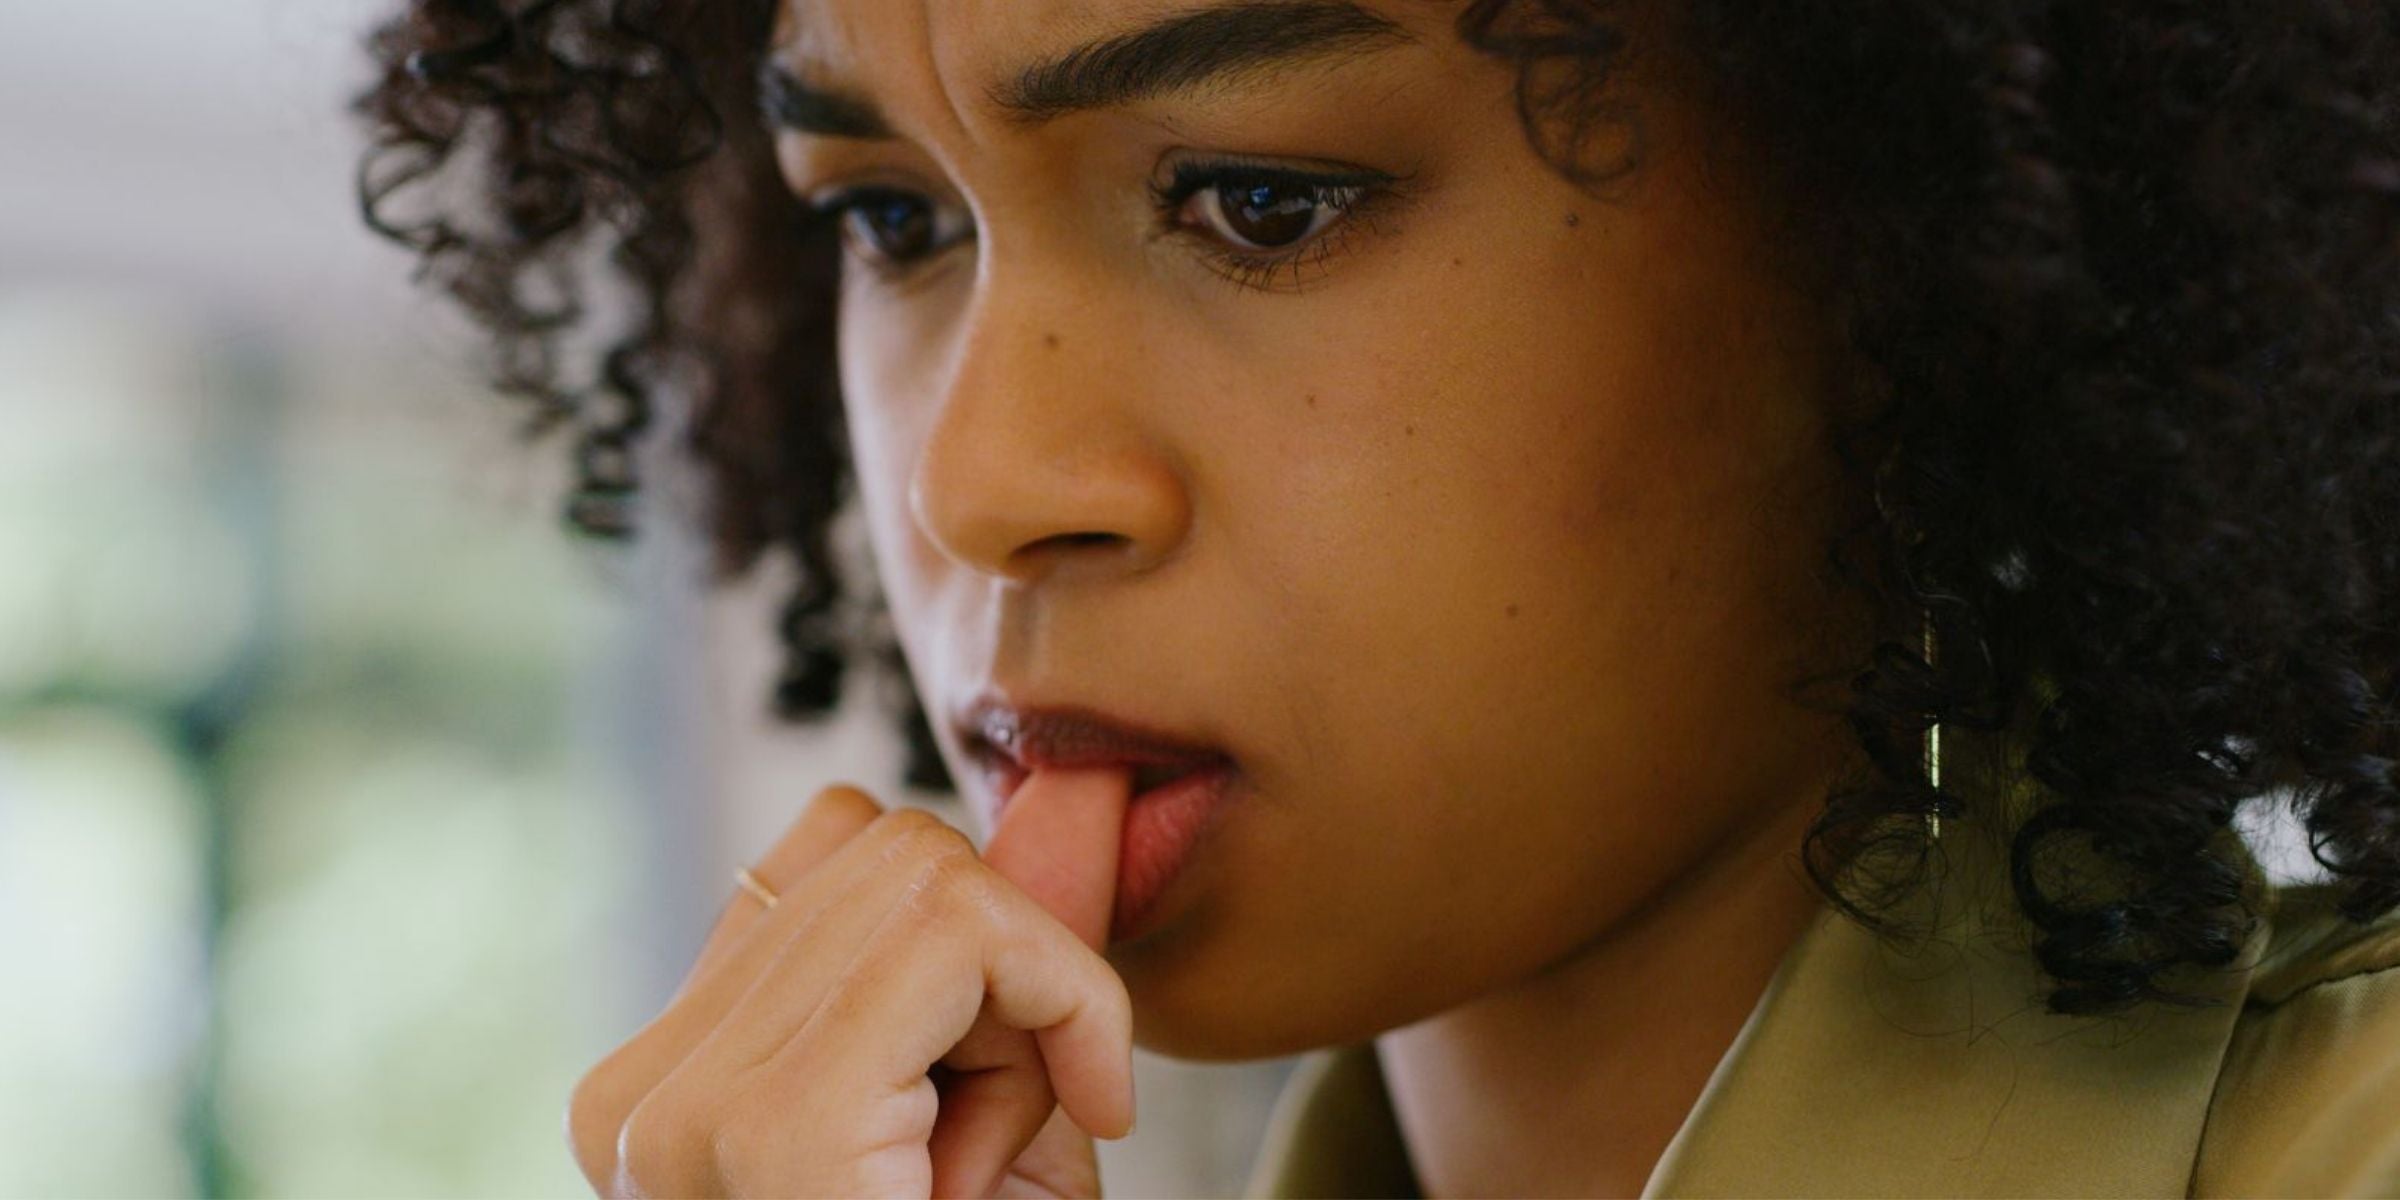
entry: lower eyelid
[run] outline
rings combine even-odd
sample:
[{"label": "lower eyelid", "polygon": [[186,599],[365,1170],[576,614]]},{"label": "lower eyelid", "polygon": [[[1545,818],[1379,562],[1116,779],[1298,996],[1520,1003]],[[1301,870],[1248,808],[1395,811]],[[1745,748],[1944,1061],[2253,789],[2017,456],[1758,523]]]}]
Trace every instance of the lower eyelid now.
[{"label": "lower eyelid", "polygon": [[[1384,223],[1389,215],[1385,208],[1398,202],[1396,196],[1378,194],[1369,196],[1311,239],[1281,252],[1248,252],[1227,248],[1211,239],[1201,249],[1211,272],[1228,281],[1255,292],[1294,293],[1306,290],[1311,281],[1306,273],[1323,269],[1328,262],[1355,251],[1357,239],[1392,236],[1393,230]],[[1287,283],[1276,283],[1275,276],[1288,271],[1292,276]]]}]

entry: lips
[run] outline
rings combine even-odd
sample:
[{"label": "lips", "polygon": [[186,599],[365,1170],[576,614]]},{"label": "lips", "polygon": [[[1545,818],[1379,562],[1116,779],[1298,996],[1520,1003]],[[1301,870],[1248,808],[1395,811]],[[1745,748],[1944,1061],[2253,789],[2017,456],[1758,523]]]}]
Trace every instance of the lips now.
[{"label": "lips", "polygon": [[989,695],[957,714],[957,729],[963,748],[985,776],[993,800],[990,817],[995,830],[1011,797],[1034,771],[1096,766],[1131,768],[1131,787],[1120,836],[1108,939],[1111,944],[1143,936],[1171,918],[1173,884],[1196,857],[1239,787],[1239,770],[1225,750],[1078,706],[1015,706]]},{"label": "lips", "polygon": [[993,777],[1001,805],[1027,772],[1035,769],[1112,765],[1132,767],[1135,798],[1188,775],[1232,764],[1231,757],[1219,749],[1080,706],[1054,705],[1019,707],[988,696],[971,704],[958,715],[957,726],[965,752]]}]

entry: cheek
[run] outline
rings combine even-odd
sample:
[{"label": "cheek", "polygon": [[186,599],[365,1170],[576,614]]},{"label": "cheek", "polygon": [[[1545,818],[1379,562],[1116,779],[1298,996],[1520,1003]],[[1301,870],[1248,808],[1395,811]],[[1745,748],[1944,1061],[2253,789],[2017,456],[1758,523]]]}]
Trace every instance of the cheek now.
[{"label": "cheek", "polygon": [[[1430,339],[1391,309],[1322,340],[1388,351],[1309,372],[1283,429],[1249,434],[1250,464],[1228,490],[1255,500],[1242,514],[1258,536],[1238,539],[1258,599],[1245,624],[1270,633],[1271,691],[1295,732],[1287,783],[1301,795],[1257,861],[1272,881],[1232,890],[1291,938],[1317,944],[1333,928],[1447,948],[1465,978],[1524,966],[1635,903],[1730,822],[1775,803],[1793,778],[1810,778],[1830,724],[1792,709],[1777,692],[1800,653],[1821,539],[1810,495],[1824,464],[1807,358],[1780,341],[1794,320],[1775,292],[1684,262],[1672,272],[1624,255],[1600,265],[1553,244],[1497,270],[1464,271],[1435,288],[1457,320]],[[1421,958],[1371,952],[1363,935],[1334,950],[1366,977]],[[1422,998],[1425,981],[1394,976],[1387,994]]]},{"label": "cheek", "polygon": [[911,643],[920,622],[914,617],[940,559],[938,549],[921,536],[908,512],[911,471],[926,437],[932,409],[921,400],[934,385],[922,366],[936,357],[928,328],[910,319],[906,307],[880,306],[854,295],[846,295],[836,351],[846,424],[859,494],[877,569],[904,643]]},{"label": "cheek", "polygon": [[1753,667],[1759,639],[1775,637],[1782,622],[1760,620],[1816,551],[1795,531],[1808,517],[1795,506],[1819,446],[1801,382],[1781,357],[1699,304],[1658,293],[1613,305],[1576,270],[1544,272],[1537,254],[1486,295],[1471,276],[1423,292],[1448,296],[1467,318],[1431,340],[1394,321],[1332,331],[1321,343],[1398,350],[1298,371],[1300,400],[1277,399],[1282,424],[1239,433],[1243,448],[1226,456],[1234,515],[1258,535],[1234,540],[1273,617],[1294,661],[1318,663],[1329,679],[1371,679],[1367,691],[1399,696],[1507,691],[1515,680],[1610,677],[1621,692],[1671,670],[1697,682],[1715,661]]}]

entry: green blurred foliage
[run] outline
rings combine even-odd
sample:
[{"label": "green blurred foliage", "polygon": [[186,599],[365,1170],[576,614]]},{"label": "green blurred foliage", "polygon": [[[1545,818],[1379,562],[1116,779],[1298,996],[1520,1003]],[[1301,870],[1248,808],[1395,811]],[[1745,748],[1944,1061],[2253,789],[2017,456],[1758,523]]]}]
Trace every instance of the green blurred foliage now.
[{"label": "green blurred foliage", "polygon": [[[578,1072],[618,1039],[638,986],[624,938],[640,868],[636,805],[619,752],[592,733],[607,664],[631,629],[625,605],[538,509],[509,509],[433,467],[505,435],[501,419],[424,418],[443,404],[430,374],[356,360],[312,373],[306,357],[342,351],[201,337],[172,313],[0,299],[0,706],[0,1185],[0,1195],[520,1196],[582,1193],[561,1132],[564,1100]],[[305,384],[337,374],[354,382],[335,394]]]}]

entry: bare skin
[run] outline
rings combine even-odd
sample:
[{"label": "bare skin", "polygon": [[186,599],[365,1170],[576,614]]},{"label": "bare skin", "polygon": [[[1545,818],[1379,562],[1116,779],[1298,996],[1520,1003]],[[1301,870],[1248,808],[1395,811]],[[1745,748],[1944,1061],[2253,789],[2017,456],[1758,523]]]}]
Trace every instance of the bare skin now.
[{"label": "bare skin", "polygon": [[[851,213],[840,353],[862,499],[891,610],[952,769],[979,813],[996,806],[943,715],[976,695],[1090,707],[1227,750],[1243,788],[1163,901],[1155,929],[1081,959],[1039,871],[948,866],[1015,921],[959,934],[1041,944],[1019,961],[1104,1010],[1111,978],[1129,1003],[1128,1042],[1188,1058],[1246,1059],[1377,1037],[1411,1155],[1430,1194],[1633,1194],[1816,902],[1787,860],[1827,782],[1853,764],[1840,720],[1792,701],[1786,682],[1848,655],[1868,621],[1818,577],[1825,535],[1849,505],[1825,438],[1837,343],[1820,311],[1770,270],[1753,208],[1658,56],[1625,80],[1648,122],[1642,169],[1602,195],[1569,183],[1529,145],[1513,103],[1514,69],[1456,41],[1453,3],[1363,3],[1383,23],[1327,52],[1032,121],[994,98],[1029,65],[1190,12],[1193,0],[788,0],[775,62],[806,86],[875,112],[880,132],[787,129],[779,153],[794,192],[828,205],[876,188],[882,223]],[[713,1092],[699,1048],[721,1020],[800,1028],[819,1009],[843,1014],[843,1038],[926,1044],[925,1024],[966,1004],[842,1004],[861,961],[805,990],[810,1010],[706,1015],[587,1081],[578,1152],[599,1188],[627,1190],[613,1145],[643,1095],[666,1090],[638,1144],[670,1162],[690,1143],[755,1164],[743,1183],[765,1193],[859,1178],[859,1165],[743,1150],[744,1140],[869,1112],[902,1067],[815,1069],[749,1111],[679,1108]],[[1024,1154],[945,1166],[942,1146],[918,1143],[939,1186],[993,1177],[1079,1191],[1101,1105],[1049,1120],[1051,1097],[1088,1097],[1116,1050],[1048,1064],[1051,1085],[996,1102]],[[889,889],[809,887],[818,859],[923,872],[924,863],[818,850],[769,865],[828,912],[891,901]],[[1340,182],[1208,185],[1163,207],[1154,187],[1232,161]],[[714,964],[728,992],[773,951]],[[866,839],[892,820],[859,813],[842,835]],[[1098,841],[1063,825],[1051,848]]]},{"label": "bare skin", "polygon": [[1552,969],[1377,1039],[1378,1054],[1418,1179],[1427,1195],[1638,1196],[1650,1174],[1817,901],[1780,861],[1800,836],[1809,808],[1795,804],[1784,820],[1749,831],[1603,940]]}]

